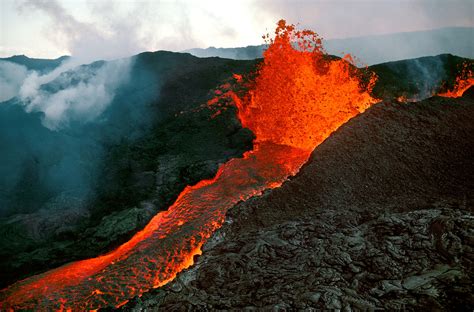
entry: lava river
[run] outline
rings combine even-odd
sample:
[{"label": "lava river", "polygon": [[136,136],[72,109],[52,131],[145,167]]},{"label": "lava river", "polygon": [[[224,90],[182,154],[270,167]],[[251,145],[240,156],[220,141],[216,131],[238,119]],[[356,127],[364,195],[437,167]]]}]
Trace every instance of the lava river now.
[{"label": "lava river", "polygon": [[219,97],[230,97],[238,109],[240,121],[255,133],[254,149],[246,153],[243,158],[230,160],[219,168],[217,175],[212,180],[204,180],[193,186],[188,186],[169,209],[156,215],[144,229],[136,234],[132,239],[111,252],[95,258],[74,262],[18,282],[0,292],[0,310],[91,310],[109,306],[120,306],[130,299],[152,288],[160,287],[174,278],[177,273],[193,264],[194,256],[201,253],[201,246],[223,222],[227,211],[238,202],[260,194],[266,189],[278,187],[290,176],[295,174],[307,160],[312,150],[340,126],[376,102],[369,94],[374,81],[374,77],[364,82],[358,78],[357,69],[346,60],[331,58],[324,53],[319,37],[311,31],[298,31],[292,26],[280,20],[273,39],[266,38],[270,44],[254,78],[243,79],[239,77],[237,84],[245,84],[246,94],[230,91]]}]

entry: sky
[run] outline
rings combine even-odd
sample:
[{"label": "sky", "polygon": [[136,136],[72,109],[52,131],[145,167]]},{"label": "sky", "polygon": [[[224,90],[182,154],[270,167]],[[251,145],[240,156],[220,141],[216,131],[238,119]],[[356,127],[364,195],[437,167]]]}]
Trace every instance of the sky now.
[{"label": "sky", "polygon": [[120,0],[0,0],[0,57],[22,54],[40,58],[54,58],[64,55],[71,55],[85,59],[110,59],[128,56],[144,51],[168,50],[175,51],[199,47],[232,47],[263,44],[261,36],[274,30],[276,22],[282,18],[301,27],[315,30],[325,39],[344,38],[401,32],[425,30],[456,26],[474,27],[474,0],[468,0],[259,0]]}]

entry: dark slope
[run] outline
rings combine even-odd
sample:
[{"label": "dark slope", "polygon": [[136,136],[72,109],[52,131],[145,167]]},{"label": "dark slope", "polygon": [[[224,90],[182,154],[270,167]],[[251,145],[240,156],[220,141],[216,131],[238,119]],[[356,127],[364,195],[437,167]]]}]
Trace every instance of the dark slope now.
[{"label": "dark slope", "polygon": [[[199,107],[213,96],[213,90],[234,73],[250,72],[255,65],[254,61],[239,61],[214,58],[202,59],[186,54],[160,51],[143,53],[134,57],[129,81],[118,88],[113,101],[97,120],[87,123],[72,123],[64,129],[53,131],[42,126],[40,113],[30,114],[25,112],[17,98],[1,104],[0,111],[0,187],[0,207],[3,215],[0,219],[0,287],[19,279],[77,259],[92,257],[105,252],[125,241],[146,224],[159,211],[167,208],[185,186],[213,176],[219,165],[251,148],[252,133],[240,126],[234,110],[230,109],[211,119],[213,111]],[[83,74],[103,66],[106,62],[96,62],[67,72],[41,88],[51,94],[81,82]],[[48,184],[51,175],[64,178],[64,183]],[[21,169],[21,179],[16,181],[14,166]],[[79,173],[88,183],[75,183]],[[82,188],[93,191],[92,196],[83,196]]]},{"label": "dark slope", "polygon": [[[187,54],[160,51],[142,53],[134,57],[129,82],[119,88],[113,101],[97,122],[80,124],[63,131],[50,131],[41,125],[41,114],[26,114],[14,100],[3,104],[0,110],[0,164],[0,187],[0,206],[7,206],[13,210],[9,217],[0,218],[0,288],[20,278],[34,274],[73,260],[90,257],[103,253],[126,240],[149,221],[153,215],[169,206],[184,187],[214,175],[218,165],[250,148],[251,134],[241,127],[232,108],[213,119],[211,110],[195,110],[213,96],[212,90],[233,74],[251,72],[257,61],[239,61],[215,58],[200,59]],[[92,67],[101,67],[106,62],[96,62],[65,73],[54,81],[42,87],[51,94],[80,81],[77,71],[88,71]],[[70,196],[71,183],[75,180],[78,172],[90,178],[90,185],[95,194],[86,200],[77,196]],[[50,190],[40,177],[46,172],[53,172],[59,168],[68,183],[59,184],[59,189]],[[17,161],[21,161],[22,179],[13,185],[11,177],[5,174]],[[400,71],[394,80],[388,80],[387,84],[401,84],[405,80],[413,79],[409,71]],[[6,191],[5,185],[15,188],[13,192]],[[396,92],[407,90],[403,85]],[[379,80],[386,73],[382,69]],[[62,167],[67,162],[72,166]]]},{"label": "dark slope", "polygon": [[[373,90],[374,96],[381,99],[393,99],[399,97],[403,97],[410,100],[419,100],[424,99],[440,92],[444,92],[453,88],[456,76],[459,76],[465,65],[467,69],[474,71],[474,61],[471,59],[450,54],[442,54],[434,56],[428,56],[417,58],[383,63],[369,66],[368,70],[377,74],[379,79]],[[233,58],[232,51],[227,51],[227,49],[222,49],[224,53],[217,53],[221,57]],[[249,52],[244,48],[236,48],[235,51],[239,55]],[[240,55],[237,59],[251,59]],[[205,56],[205,54],[195,53],[199,56]],[[264,46],[259,46],[262,51]]]},{"label": "dark slope", "polygon": [[391,99],[401,97],[412,100],[419,100],[424,99],[440,92],[444,92],[448,90],[452,90],[454,86],[455,78],[459,76],[463,70],[469,70],[474,71],[474,60],[461,57],[449,54],[442,54],[435,56],[430,56],[413,59],[384,63],[370,66],[369,70],[375,72],[379,78],[373,90],[375,96],[382,99]]},{"label": "dark slope", "polygon": [[380,308],[390,310],[472,310],[474,303],[472,287],[474,192],[474,96],[455,99],[434,97],[418,103],[387,102],[378,104],[343,126],[314,151],[310,160],[296,176],[279,188],[236,206],[228,213],[228,221],[205,247],[195,266],[161,289],[154,290],[126,305],[125,310],[161,309],[166,311],[191,309],[210,310],[295,310],[313,307],[318,309],[371,310]]}]

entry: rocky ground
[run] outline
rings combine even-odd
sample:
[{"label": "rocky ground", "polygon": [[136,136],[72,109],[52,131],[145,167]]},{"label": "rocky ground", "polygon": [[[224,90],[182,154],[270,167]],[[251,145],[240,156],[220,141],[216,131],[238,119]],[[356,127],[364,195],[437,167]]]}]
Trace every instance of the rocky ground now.
[{"label": "rocky ground", "polygon": [[226,223],[204,247],[203,253],[192,268],[183,272],[171,283],[134,299],[121,309],[129,311],[236,310],[252,311],[337,310],[341,311],[392,310],[471,311],[474,307],[473,285],[474,237],[474,135],[474,90],[470,89],[460,100],[434,97],[418,103],[383,102],[344,125],[314,151],[310,160],[297,175],[282,186],[238,205],[229,211]]},{"label": "rocky ground", "polygon": [[[167,208],[185,186],[213,176],[219,165],[251,148],[252,134],[241,126],[232,107],[212,119],[213,111],[199,108],[215,95],[212,91],[235,73],[245,74],[254,70],[258,61],[240,61],[215,58],[199,59],[186,54],[160,51],[135,55],[131,82],[120,89],[106,114],[109,121],[103,125],[81,129],[80,136],[93,139],[92,148],[97,145],[105,150],[98,178],[94,178],[96,196],[91,200],[60,194],[49,196],[35,171],[42,167],[41,160],[31,156],[25,166],[25,183],[19,184],[13,214],[0,218],[0,287],[67,262],[96,256],[112,249],[128,239],[141,228],[159,211]],[[329,227],[323,232],[330,237],[330,224],[338,234],[342,229],[361,226],[379,216],[380,212],[401,213],[415,209],[440,209],[458,206],[468,211],[472,205],[470,200],[472,164],[465,160],[472,156],[472,141],[466,141],[466,136],[472,129],[472,112],[465,103],[459,110],[453,109],[452,100],[437,99],[423,104],[406,104],[388,103],[377,106],[345,126],[315,151],[313,159],[291,183],[262,197],[240,205],[229,213],[229,222],[215,237],[225,236],[228,242],[239,239],[258,241],[256,235],[264,235],[266,230],[278,233],[284,224],[306,224],[315,220]],[[369,67],[379,75],[379,82],[374,90],[375,96],[388,99],[401,95],[411,97],[438,86],[439,80],[425,80],[426,69],[451,83],[464,59],[449,55],[382,64]],[[48,143],[55,148],[45,152],[45,159],[49,161],[66,153],[68,141],[78,135],[73,130],[63,136],[42,127],[38,116],[26,114],[20,106],[1,104],[0,115],[3,126],[34,134],[34,142]],[[173,299],[188,305],[182,297],[203,291],[206,295],[214,293],[201,285],[164,300],[163,307],[169,307]],[[59,60],[48,63],[20,59],[19,63],[40,70],[58,65]],[[222,261],[220,248],[226,244],[221,243],[204,254],[198,268],[215,252],[216,261]],[[167,293],[160,290],[158,295],[144,295],[152,300],[142,304],[157,307],[156,298]],[[235,295],[224,293],[215,298],[224,302]],[[241,256],[246,266],[262,259],[247,260],[245,251]],[[215,287],[204,266],[199,272]],[[218,308],[202,297],[203,307]],[[275,276],[284,276],[282,268],[275,268]],[[248,278],[265,279],[258,274],[248,273]],[[79,149],[90,154],[89,158],[97,158],[86,147]],[[270,288],[260,287],[262,292],[275,292]],[[240,250],[226,255],[240,255]],[[247,300],[256,304],[263,300]]]},{"label": "rocky ground", "polygon": [[[75,260],[93,257],[105,253],[126,241],[149,222],[152,217],[172,204],[184,187],[214,176],[220,164],[252,148],[253,134],[247,129],[243,129],[235,114],[235,108],[231,108],[212,118],[215,112],[202,106],[214,96],[214,90],[224,82],[233,81],[232,74],[251,72],[257,62],[228,60],[215,58],[201,59],[188,54],[160,51],[143,53],[133,57],[133,66],[130,73],[131,81],[118,89],[114,101],[104,113],[106,122],[87,125],[81,129],[73,128],[63,132],[49,130],[42,126],[39,114],[29,114],[13,100],[0,105],[0,131],[0,146],[5,146],[7,151],[18,149],[28,151],[28,140],[42,146],[40,155],[31,154],[22,166],[25,170],[23,182],[9,191],[0,188],[0,212],[9,209],[16,212],[6,216],[0,215],[0,289],[15,281]],[[39,174],[61,166],[60,160],[81,153],[79,170],[68,169],[69,180],[75,180],[77,173],[90,173],[95,194],[93,198],[74,197],[65,192],[49,194]],[[9,153],[0,154],[0,159],[6,163],[20,156]],[[92,143],[84,144],[71,150],[67,148],[68,144],[91,139]],[[44,87],[58,90],[60,83],[53,81]],[[98,167],[90,170],[87,165],[96,162]],[[4,141],[3,133],[9,138],[9,131],[14,139]],[[0,180],[0,186],[12,184],[5,180]],[[75,71],[66,73],[75,80]],[[87,69],[97,63],[79,68]],[[3,202],[12,203],[2,208]]]}]

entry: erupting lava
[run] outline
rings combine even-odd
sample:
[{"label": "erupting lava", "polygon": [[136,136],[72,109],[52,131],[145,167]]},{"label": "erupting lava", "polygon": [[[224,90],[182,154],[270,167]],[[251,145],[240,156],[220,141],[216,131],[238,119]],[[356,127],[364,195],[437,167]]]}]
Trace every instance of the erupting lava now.
[{"label": "erupting lava", "polygon": [[[0,309],[71,310],[97,309],[108,306],[120,306],[133,296],[140,295],[151,288],[162,286],[174,278],[178,272],[193,264],[193,257],[201,252],[201,246],[224,221],[226,211],[238,202],[259,194],[266,189],[280,186],[290,175],[294,175],[307,160],[312,150],[341,125],[377,101],[368,94],[374,80],[365,85],[353,74],[356,70],[347,60],[333,60],[323,52],[320,39],[311,31],[296,31],[293,26],[280,21],[254,81],[248,84],[249,92],[242,97],[231,91],[218,96],[230,96],[238,107],[240,120],[244,126],[250,128],[256,135],[254,149],[239,159],[234,159],[221,166],[215,178],[202,181],[194,186],[187,187],[169,209],[156,215],[147,226],[129,241],[110,253],[96,258],[75,262],[13,284],[0,293],[1,302]],[[292,48],[295,41],[299,43],[300,49]],[[244,78],[236,76],[238,84]]]}]

